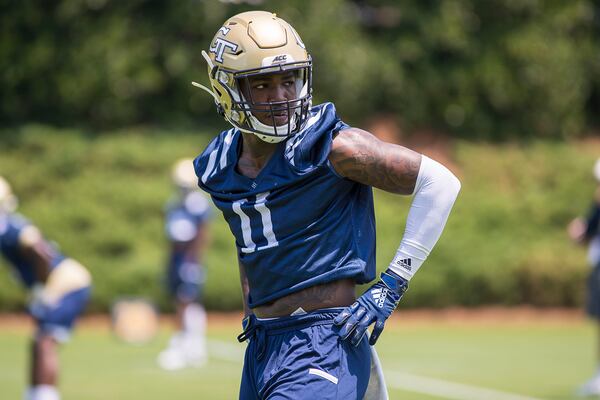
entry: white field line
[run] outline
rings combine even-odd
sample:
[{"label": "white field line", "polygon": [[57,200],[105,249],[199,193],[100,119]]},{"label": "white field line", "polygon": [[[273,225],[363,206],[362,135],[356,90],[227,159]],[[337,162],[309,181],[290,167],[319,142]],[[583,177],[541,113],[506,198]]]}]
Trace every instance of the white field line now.
[{"label": "white field line", "polygon": [[387,385],[390,388],[400,389],[429,395],[438,396],[442,398],[456,400],[540,400],[542,399],[516,394],[469,385],[451,382],[443,380],[395,371],[388,371],[384,373]]},{"label": "white field line", "polygon": [[[384,374],[388,388],[404,390],[428,395],[437,396],[444,399],[455,400],[543,400],[541,399],[502,391],[458,383],[401,372],[388,370]],[[209,340],[208,345],[209,355],[215,358],[231,362],[242,362],[246,345],[241,344],[237,345],[233,343],[217,340]]]},{"label": "white field line", "polygon": [[240,343],[236,344],[231,342],[227,342],[218,340],[208,339],[207,344],[209,356],[226,361],[238,363],[242,362],[244,357],[244,352],[247,345]]}]

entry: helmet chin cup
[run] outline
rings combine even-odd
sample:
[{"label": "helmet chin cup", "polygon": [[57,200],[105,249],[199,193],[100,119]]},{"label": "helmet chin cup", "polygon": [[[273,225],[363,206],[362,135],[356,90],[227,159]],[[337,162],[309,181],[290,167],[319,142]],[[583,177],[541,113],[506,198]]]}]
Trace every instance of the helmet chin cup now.
[{"label": "helmet chin cup", "polygon": [[255,132],[242,129],[240,129],[240,131],[248,133],[250,133],[256,136],[261,140],[267,143],[269,143],[274,144],[279,143],[287,139],[287,136],[271,136]]},{"label": "helmet chin cup", "polygon": [[290,119],[289,123],[279,126],[273,126],[267,125],[259,121],[254,115],[250,115],[249,119],[251,124],[255,129],[257,131],[251,131],[256,135],[262,140],[271,143],[277,143],[282,141],[290,136],[291,132],[295,132],[296,120],[297,122],[296,114],[293,114]]},{"label": "helmet chin cup", "polygon": [[287,138],[285,137],[278,137],[263,135],[255,133],[255,135],[265,142],[274,144],[275,143],[279,143],[285,140]]}]

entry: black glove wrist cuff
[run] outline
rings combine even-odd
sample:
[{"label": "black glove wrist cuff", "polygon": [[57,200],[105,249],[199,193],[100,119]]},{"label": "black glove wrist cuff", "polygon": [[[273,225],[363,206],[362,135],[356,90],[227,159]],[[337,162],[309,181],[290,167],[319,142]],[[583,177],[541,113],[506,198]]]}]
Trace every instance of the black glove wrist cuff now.
[{"label": "black glove wrist cuff", "polygon": [[400,276],[391,271],[387,270],[387,271],[381,273],[380,277],[382,282],[391,290],[395,292],[400,295],[403,295],[408,288],[408,281]]}]

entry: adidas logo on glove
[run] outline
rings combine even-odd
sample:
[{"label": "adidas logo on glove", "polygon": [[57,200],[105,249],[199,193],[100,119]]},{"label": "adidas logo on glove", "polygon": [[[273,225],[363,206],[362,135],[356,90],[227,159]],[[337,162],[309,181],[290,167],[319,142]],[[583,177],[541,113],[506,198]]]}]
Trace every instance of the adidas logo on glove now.
[{"label": "adidas logo on glove", "polygon": [[376,288],[371,291],[373,298],[377,304],[378,308],[382,308],[386,299],[388,291],[388,289],[384,288]]}]

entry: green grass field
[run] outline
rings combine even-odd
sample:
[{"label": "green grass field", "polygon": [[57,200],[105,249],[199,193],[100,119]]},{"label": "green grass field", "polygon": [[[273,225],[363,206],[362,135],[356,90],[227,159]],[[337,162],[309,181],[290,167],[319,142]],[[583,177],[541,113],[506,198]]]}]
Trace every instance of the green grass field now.
[{"label": "green grass field", "polygon": [[[464,322],[441,318],[404,322],[397,317],[386,329],[377,346],[385,371],[391,399],[409,399],[422,400],[445,399],[501,400],[572,399],[575,388],[594,371],[594,328],[590,322],[578,319],[492,321],[488,319]],[[165,344],[169,333],[169,326],[163,326],[157,338],[149,344],[137,347],[120,342],[113,337],[105,326],[83,324],[70,343],[61,349],[62,372],[61,385],[64,400],[93,400],[236,399],[237,395],[244,345],[235,342],[239,324],[221,322],[211,326],[209,332],[211,361],[206,367],[178,372],[164,372],[155,365],[155,356]],[[0,399],[20,399],[25,382],[29,326],[21,324],[4,324],[0,321]]]}]

